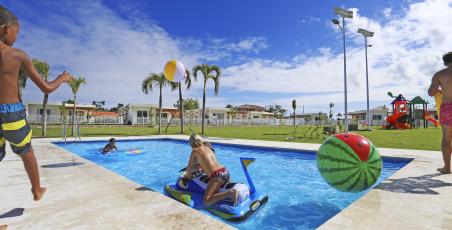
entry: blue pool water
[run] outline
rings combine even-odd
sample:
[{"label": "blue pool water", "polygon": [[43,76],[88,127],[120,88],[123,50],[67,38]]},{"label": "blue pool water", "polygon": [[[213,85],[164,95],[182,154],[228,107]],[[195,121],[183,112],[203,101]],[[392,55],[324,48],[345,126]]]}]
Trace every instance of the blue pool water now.
[{"label": "blue pool water", "polygon": [[[246,183],[246,179],[240,164],[239,157],[252,157],[258,159],[248,168],[256,188],[268,194],[269,198],[268,203],[246,221],[238,223],[227,223],[241,229],[314,229],[342,210],[367,192],[355,193],[346,193],[337,191],[326,184],[321,177],[316,166],[316,157],[314,152],[250,147],[219,144],[214,144],[219,161],[228,168],[234,181]],[[164,139],[153,140],[118,141],[118,149],[144,148],[145,152],[139,155],[130,156],[120,152],[109,155],[103,155],[96,151],[107,143],[103,142],[57,143],[56,144],[93,162],[144,186],[163,193],[164,186],[169,183],[173,184],[179,175],[179,170],[186,166],[191,149],[187,142],[183,141]],[[396,160],[384,159],[384,165],[379,183],[407,164],[409,160]]]}]

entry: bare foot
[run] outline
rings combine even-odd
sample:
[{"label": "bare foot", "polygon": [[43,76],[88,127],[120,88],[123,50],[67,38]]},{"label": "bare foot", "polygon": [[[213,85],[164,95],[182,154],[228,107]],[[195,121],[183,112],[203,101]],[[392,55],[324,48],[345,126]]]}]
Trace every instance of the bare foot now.
[{"label": "bare foot", "polygon": [[46,188],[41,188],[43,187],[39,188],[36,192],[34,189],[31,190],[33,194],[34,200],[35,201],[39,201],[42,197],[46,191]]},{"label": "bare foot", "polygon": [[7,230],[8,228],[8,226],[6,225],[0,225],[0,230]]},{"label": "bare foot", "polygon": [[444,174],[451,174],[450,168],[449,170],[444,167],[443,168],[439,168],[436,170]]},{"label": "bare foot", "polygon": [[231,199],[233,202],[234,206],[236,206],[238,201],[239,195],[239,191],[238,191],[235,189],[231,189]]}]

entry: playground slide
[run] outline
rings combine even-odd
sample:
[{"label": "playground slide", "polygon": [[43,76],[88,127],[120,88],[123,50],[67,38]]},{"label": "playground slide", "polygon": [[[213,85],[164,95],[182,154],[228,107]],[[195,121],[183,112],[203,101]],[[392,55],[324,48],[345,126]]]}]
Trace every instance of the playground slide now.
[{"label": "playground slide", "polygon": [[399,119],[407,115],[405,114],[407,113],[403,113],[403,112],[396,115],[392,115],[387,117],[386,120],[388,123],[398,129],[406,129],[410,128],[409,124],[402,122],[399,121]]},{"label": "playground slide", "polygon": [[440,125],[438,120],[434,119],[434,118],[429,116],[425,116],[425,118],[426,120],[432,122],[430,123],[434,124],[435,127],[438,127]]}]

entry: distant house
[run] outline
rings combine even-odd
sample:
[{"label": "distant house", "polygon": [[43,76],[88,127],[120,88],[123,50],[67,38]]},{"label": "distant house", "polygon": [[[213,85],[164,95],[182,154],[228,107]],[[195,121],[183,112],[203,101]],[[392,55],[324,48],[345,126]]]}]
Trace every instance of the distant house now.
[{"label": "distant house", "polygon": [[[158,110],[158,105],[152,104],[127,104],[122,111],[124,115],[126,124],[135,125],[154,124],[157,122]],[[169,121],[173,118],[179,117],[179,113],[177,108],[167,107],[162,107],[162,125]]]},{"label": "distant house", "polygon": [[236,109],[239,113],[244,112],[263,112],[265,111],[265,107],[263,107],[255,105],[243,104],[245,105],[242,105],[235,107]]},{"label": "distant house", "polygon": [[[300,120],[302,121],[298,121],[297,124],[299,123],[312,124],[320,124],[320,122],[328,120],[328,116],[326,113],[320,112],[316,112],[318,113],[306,113],[296,114],[295,117],[296,120]],[[292,115],[292,120],[293,118],[293,113]]]},{"label": "distant house", "polygon": [[[380,125],[385,124],[385,122],[389,109],[385,106],[378,106],[380,107],[373,108],[369,110],[371,118],[371,125]],[[351,118],[354,121],[363,122],[367,120],[367,110],[358,110],[360,111],[349,112],[348,114]]]},{"label": "distant house", "polygon": [[[205,108],[205,113],[206,119],[219,119],[221,120],[227,118],[229,110],[231,109],[225,108],[216,108],[209,107]],[[184,117],[189,120],[198,120],[202,119],[202,109],[197,109],[193,110],[189,110],[185,111]]]},{"label": "distant house", "polygon": [[230,118],[249,119],[258,119],[269,118],[273,118],[275,117],[274,113],[265,112],[265,107],[260,106],[256,105],[255,105],[246,104],[235,107],[233,112],[231,111],[229,112]]},{"label": "distant house", "polygon": [[[64,116],[71,117],[73,113],[73,104],[49,103],[47,105],[47,119],[48,124],[57,123],[61,123]],[[27,118],[28,122],[33,123],[42,123],[42,116],[44,111],[42,109],[42,103],[26,103]],[[76,118],[79,122],[86,122],[88,118],[90,112],[95,110],[97,108],[93,105],[89,105],[77,104],[76,107],[77,111]]]}]

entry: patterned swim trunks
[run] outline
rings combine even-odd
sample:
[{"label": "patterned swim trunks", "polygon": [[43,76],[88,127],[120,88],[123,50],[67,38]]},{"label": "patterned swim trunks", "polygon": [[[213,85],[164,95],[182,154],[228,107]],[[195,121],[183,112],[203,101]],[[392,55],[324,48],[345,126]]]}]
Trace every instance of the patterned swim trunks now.
[{"label": "patterned swim trunks", "polygon": [[443,125],[452,126],[452,102],[444,102],[441,104],[440,111],[440,121],[441,125]]},{"label": "patterned swim trunks", "polygon": [[8,141],[14,153],[19,154],[27,153],[30,149],[31,145],[32,130],[30,126],[26,123],[26,114],[25,107],[21,102],[16,104],[0,104],[0,161],[3,159],[6,153],[5,146],[6,148],[6,141]]}]

